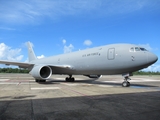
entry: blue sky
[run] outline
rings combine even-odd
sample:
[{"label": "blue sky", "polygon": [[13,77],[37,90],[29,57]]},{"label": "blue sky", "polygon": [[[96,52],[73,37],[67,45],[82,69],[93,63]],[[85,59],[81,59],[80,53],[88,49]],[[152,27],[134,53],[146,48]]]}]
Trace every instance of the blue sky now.
[{"label": "blue sky", "polygon": [[[82,49],[91,48],[97,46],[115,43],[130,43],[139,45],[143,46],[160,57],[160,0],[44,0],[1,0],[0,3],[0,59],[15,60],[23,62],[27,60],[27,49],[25,44],[27,41],[31,41],[34,47],[35,52],[38,57],[46,57],[63,53],[75,51]],[[159,61],[147,69],[153,71],[160,71],[160,61]]]}]

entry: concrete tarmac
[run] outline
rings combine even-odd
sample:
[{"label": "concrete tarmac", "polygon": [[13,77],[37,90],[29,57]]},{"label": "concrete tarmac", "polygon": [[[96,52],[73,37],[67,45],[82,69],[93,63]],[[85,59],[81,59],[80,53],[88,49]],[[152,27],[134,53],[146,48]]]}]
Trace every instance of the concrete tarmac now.
[{"label": "concrete tarmac", "polygon": [[30,75],[26,74],[0,74],[0,120],[160,120],[160,76],[135,76],[131,77],[131,86],[126,88],[121,86],[124,78],[120,75],[114,75],[104,76],[99,79],[91,79],[84,76],[74,76],[76,80],[75,82],[65,82],[64,80],[66,76],[62,75],[53,75],[50,80],[45,83],[36,83]]}]

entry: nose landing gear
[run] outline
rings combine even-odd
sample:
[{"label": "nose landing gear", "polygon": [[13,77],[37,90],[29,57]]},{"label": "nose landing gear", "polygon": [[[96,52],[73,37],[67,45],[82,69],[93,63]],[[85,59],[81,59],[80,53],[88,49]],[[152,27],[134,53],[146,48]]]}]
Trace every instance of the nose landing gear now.
[{"label": "nose landing gear", "polygon": [[121,75],[124,76],[124,82],[122,84],[123,87],[129,87],[130,85],[129,79],[130,80],[131,80],[129,76],[132,76],[132,74],[128,73],[129,74],[125,74]]}]

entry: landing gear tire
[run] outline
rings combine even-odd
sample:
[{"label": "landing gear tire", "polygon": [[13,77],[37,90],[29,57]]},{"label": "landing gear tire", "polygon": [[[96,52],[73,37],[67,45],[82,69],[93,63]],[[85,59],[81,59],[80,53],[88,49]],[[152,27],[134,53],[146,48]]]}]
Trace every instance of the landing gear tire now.
[{"label": "landing gear tire", "polygon": [[127,87],[131,86],[130,85],[130,82],[127,82]]},{"label": "landing gear tire", "polygon": [[122,85],[123,87],[127,87],[127,82],[123,82]]},{"label": "landing gear tire", "polygon": [[125,87],[129,87],[130,86],[130,82],[126,81],[122,83],[122,86]]},{"label": "landing gear tire", "polygon": [[69,82],[69,78],[67,76],[65,80],[67,81],[65,82]]},{"label": "landing gear tire", "polygon": [[40,80],[40,82],[46,82],[46,80]]},{"label": "landing gear tire", "polygon": [[35,82],[39,82],[38,78],[37,80],[36,78]]},{"label": "landing gear tire", "polygon": [[73,82],[76,80],[72,77],[71,80]]},{"label": "landing gear tire", "polygon": [[75,81],[74,76],[73,78],[70,74],[70,77],[66,77],[65,81],[66,79],[66,82],[74,82]]},{"label": "landing gear tire", "polygon": [[35,82],[46,82],[46,80],[42,80],[36,79]]}]

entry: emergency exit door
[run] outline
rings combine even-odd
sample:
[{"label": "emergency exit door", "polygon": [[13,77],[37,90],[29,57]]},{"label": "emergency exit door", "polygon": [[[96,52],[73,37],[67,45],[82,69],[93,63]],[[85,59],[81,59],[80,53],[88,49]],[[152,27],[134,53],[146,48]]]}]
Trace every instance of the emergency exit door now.
[{"label": "emergency exit door", "polygon": [[115,57],[115,48],[109,48],[108,51],[108,56],[107,54],[108,60],[113,60]]}]

